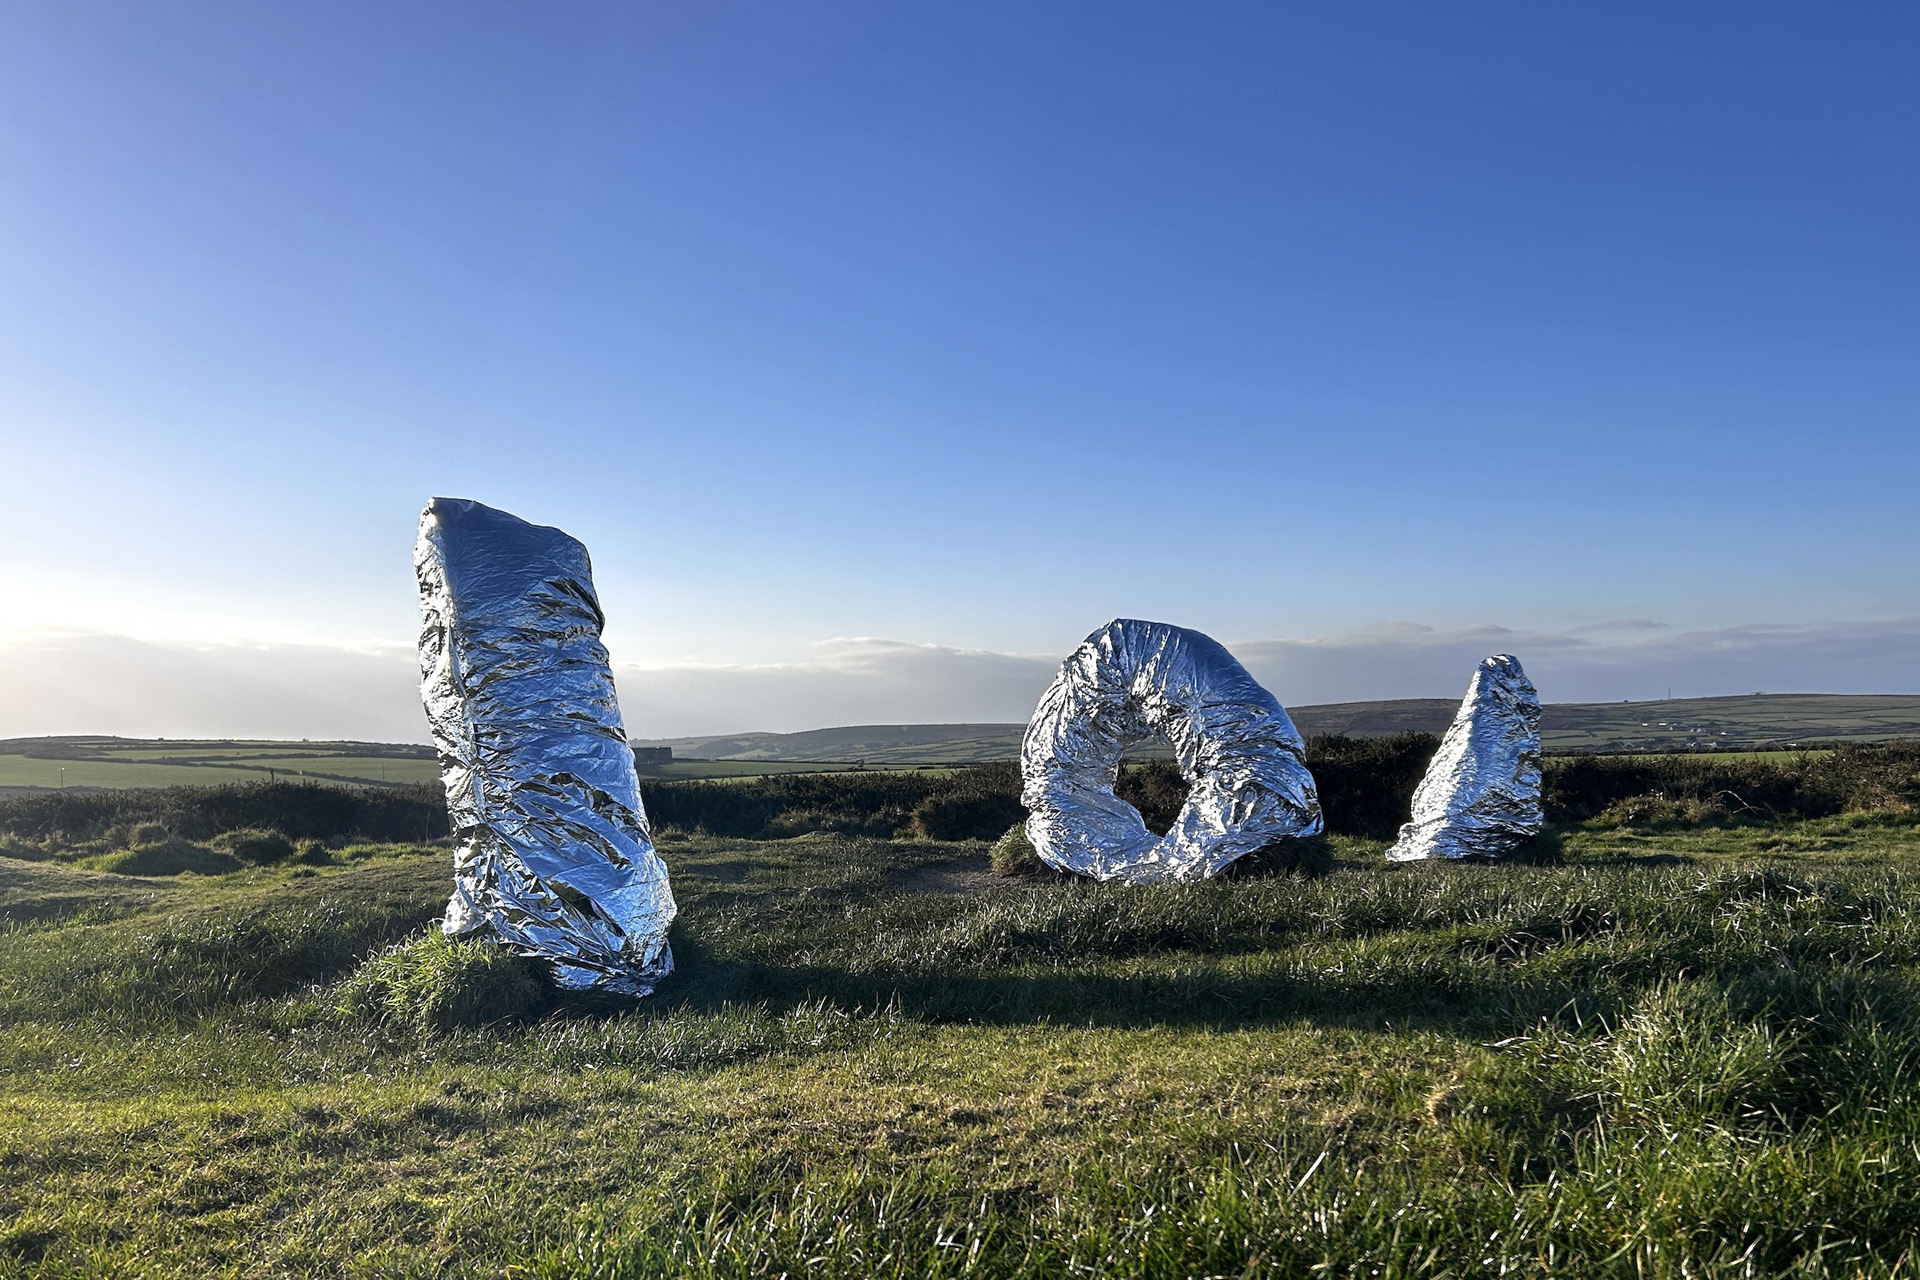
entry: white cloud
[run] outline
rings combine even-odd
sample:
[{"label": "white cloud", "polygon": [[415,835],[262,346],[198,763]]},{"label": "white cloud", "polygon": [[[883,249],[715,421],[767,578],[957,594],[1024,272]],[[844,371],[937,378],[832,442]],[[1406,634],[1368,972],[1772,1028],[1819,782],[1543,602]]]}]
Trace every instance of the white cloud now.
[{"label": "white cloud", "polygon": [[[1230,641],[1229,646],[1282,701],[1292,705],[1385,698],[1458,696],[1476,660],[1501,650],[1519,655],[1548,701],[1599,701],[1754,692],[1920,692],[1920,620],[1794,626],[1758,625],[1680,633],[1640,619],[1565,632],[1526,632],[1490,626],[1444,631],[1400,622],[1356,634],[1322,639]],[[409,646],[189,645],[96,634],[42,634],[0,642],[0,737],[61,733],[425,740]],[[1054,655],[1023,655],[867,638],[827,640],[789,663],[615,667],[629,731],[638,738],[754,730],[788,731],[847,724],[1024,720],[1070,644]]]},{"label": "white cloud", "polygon": [[1025,721],[1060,659],[864,638],[844,638],[824,642],[805,660],[778,664],[654,667],[616,666],[615,672],[630,736],[659,737],[754,730],[781,732],[851,724]]},{"label": "white cloud", "polygon": [[0,737],[100,733],[140,737],[340,738],[373,741],[424,741],[427,729],[417,696],[417,661],[411,646],[354,647],[288,644],[193,644],[156,642],[114,635],[49,633],[10,639],[0,646]]},{"label": "white cloud", "polygon": [[1664,696],[1708,696],[1757,692],[1895,693],[1920,691],[1920,618],[1895,621],[1794,626],[1759,624],[1724,629],[1674,633],[1648,620],[1610,623],[1563,633],[1514,631],[1491,625],[1444,632],[1397,627],[1327,639],[1251,641],[1229,647],[1283,702],[1299,704],[1409,697],[1454,696],[1463,689],[1474,662],[1493,652],[1517,654],[1546,700],[1557,702],[1609,701]]},{"label": "white cloud", "polygon": [[1556,656],[1541,667],[1554,701],[1598,701],[1659,696],[1670,686],[1675,696],[1707,696],[1756,692],[1920,693],[1920,617],[1881,622],[1844,622],[1813,626],[1759,624],[1681,633],[1626,644],[1600,645]]}]

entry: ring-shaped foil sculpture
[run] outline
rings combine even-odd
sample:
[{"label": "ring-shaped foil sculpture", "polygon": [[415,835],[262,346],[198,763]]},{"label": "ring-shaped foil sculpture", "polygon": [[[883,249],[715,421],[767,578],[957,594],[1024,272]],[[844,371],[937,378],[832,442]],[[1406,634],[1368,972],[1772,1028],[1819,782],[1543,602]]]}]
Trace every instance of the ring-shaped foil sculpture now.
[{"label": "ring-shaped foil sculpture", "polygon": [[420,648],[423,700],[439,756],[453,834],[455,887],[441,928],[449,936],[486,936],[521,954],[549,960],[559,985],[644,996],[674,967],[667,933],[676,911],[666,869],[651,844],[632,753],[624,732],[601,631],[604,623],[585,546],[558,529],[537,526],[471,500],[434,498],[423,512],[415,557],[423,614]]},{"label": "ring-shaped foil sculpture", "polygon": [[[1121,619],[1090,635],[1066,661],[1037,706],[1022,743],[1023,804],[1029,809],[1026,831],[1040,859],[1056,869],[1136,884],[1199,880],[1215,875],[1234,860],[1282,839],[1319,834],[1323,821],[1313,778],[1305,766],[1303,741],[1283,707],[1219,644],[1203,634],[1167,624]],[[1165,838],[1150,833],[1138,811],[1114,793],[1122,754],[1129,746],[1157,735],[1170,743],[1190,789],[1185,806]]]}]

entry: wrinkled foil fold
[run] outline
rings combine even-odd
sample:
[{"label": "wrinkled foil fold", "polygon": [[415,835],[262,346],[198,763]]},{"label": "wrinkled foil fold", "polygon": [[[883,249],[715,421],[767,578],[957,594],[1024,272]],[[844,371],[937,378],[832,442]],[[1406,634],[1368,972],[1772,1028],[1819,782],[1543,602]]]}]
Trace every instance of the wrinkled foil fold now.
[{"label": "wrinkled foil fold", "polygon": [[423,701],[440,759],[455,845],[455,885],[442,926],[448,936],[490,936],[520,954],[548,959],[561,986],[643,996],[674,967],[666,935],[677,910],[665,867],[653,848],[601,634],[604,622],[584,545],[557,529],[534,525],[471,500],[434,498],[423,513],[414,557],[424,617],[420,645]]},{"label": "wrinkled foil fold", "polygon": [[1459,710],[1414,794],[1411,817],[1386,855],[1390,861],[1505,857],[1539,832],[1542,826],[1540,724],[1541,710],[1537,692],[1515,657],[1503,654],[1486,658],[1478,665]]},{"label": "wrinkled foil fold", "polygon": [[[1093,633],[1069,656],[1036,708],[1022,744],[1023,804],[1029,809],[1026,832],[1040,858],[1055,869],[1137,884],[1195,880],[1214,876],[1231,862],[1281,839],[1319,834],[1323,822],[1314,782],[1304,763],[1304,743],[1284,708],[1219,644],[1203,634],[1167,624],[1121,619]],[[1122,754],[1129,746],[1157,735],[1170,744],[1190,789],[1187,803],[1165,838],[1149,832],[1138,810],[1113,793]]]}]

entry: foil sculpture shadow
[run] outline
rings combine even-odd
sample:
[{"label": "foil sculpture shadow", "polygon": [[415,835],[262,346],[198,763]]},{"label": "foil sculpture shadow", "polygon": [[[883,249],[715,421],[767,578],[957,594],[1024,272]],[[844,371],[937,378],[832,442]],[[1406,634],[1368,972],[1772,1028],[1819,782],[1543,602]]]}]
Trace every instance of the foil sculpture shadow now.
[{"label": "foil sculpture shadow", "polygon": [[1540,702],[1519,661],[1509,654],[1486,657],[1476,669],[1460,707],[1414,794],[1411,817],[1386,855],[1390,861],[1505,857],[1538,833],[1543,825],[1541,793]]},{"label": "foil sculpture shadow", "polygon": [[[1322,830],[1321,809],[1300,736],[1283,707],[1218,643],[1201,633],[1166,624],[1122,619],[1092,634],[1066,661],[1037,706],[1022,744],[1023,803],[1030,813],[1025,830],[1040,858],[1055,869],[1137,884],[1194,880],[1213,876],[1234,860],[1284,838],[1311,836]],[[1170,742],[1190,789],[1186,804],[1165,838],[1150,833],[1138,811],[1113,793],[1124,749],[1157,734]]]},{"label": "foil sculpture shadow", "polygon": [[677,911],[665,867],[653,848],[601,635],[604,621],[585,546],[559,530],[538,526],[470,500],[434,498],[424,510],[414,556],[424,617],[420,645],[423,699],[440,759],[455,845],[455,886],[442,926],[445,934],[490,936],[521,954],[547,959],[560,986],[644,996],[674,967],[666,932]]}]

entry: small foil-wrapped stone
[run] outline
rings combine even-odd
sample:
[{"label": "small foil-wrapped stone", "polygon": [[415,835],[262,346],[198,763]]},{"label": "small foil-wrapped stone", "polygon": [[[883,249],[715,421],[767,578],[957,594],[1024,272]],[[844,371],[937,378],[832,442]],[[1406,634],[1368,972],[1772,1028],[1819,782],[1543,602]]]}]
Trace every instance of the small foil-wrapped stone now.
[{"label": "small foil-wrapped stone", "polygon": [[[1091,634],[1067,660],[1039,703],[1024,737],[1021,757],[1027,834],[1039,857],[1051,867],[1102,879],[1147,884],[1212,877],[1234,860],[1277,841],[1321,832],[1322,818],[1314,781],[1305,766],[1303,742],[1285,710],[1220,644],[1198,632],[1160,623],[1122,619]],[[1190,790],[1185,806],[1165,838],[1148,831],[1138,810],[1113,793],[1123,752],[1128,746],[1157,735],[1170,742]]]},{"label": "small foil-wrapped stone", "polygon": [[424,510],[414,556],[424,616],[420,647],[423,699],[440,760],[454,839],[455,886],[442,926],[448,936],[488,935],[521,954],[548,959],[561,986],[645,996],[674,966],[666,934],[677,910],[664,865],[653,848],[601,634],[604,622],[584,545],[557,529],[534,525],[471,500],[434,498]]},{"label": "small foil-wrapped stone", "polygon": [[1486,657],[1476,669],[1462,703],[1413,797],[1411,818],[1386,856],[1391,861],[1504,857],[1538,833],[1542,825],[1541,790],[1540,705],[1536,691],[1516,658],[1508,654]]}]

